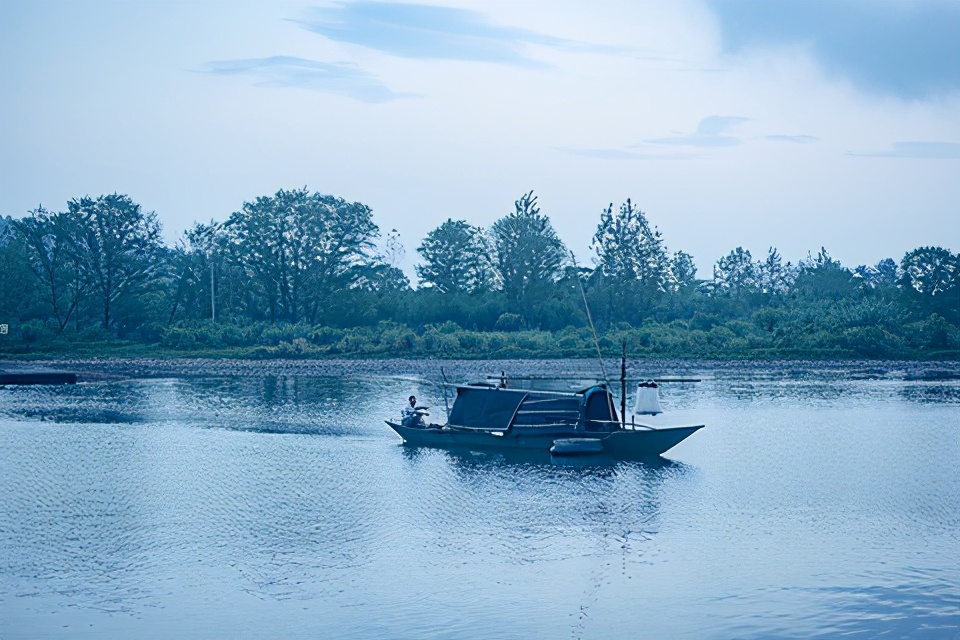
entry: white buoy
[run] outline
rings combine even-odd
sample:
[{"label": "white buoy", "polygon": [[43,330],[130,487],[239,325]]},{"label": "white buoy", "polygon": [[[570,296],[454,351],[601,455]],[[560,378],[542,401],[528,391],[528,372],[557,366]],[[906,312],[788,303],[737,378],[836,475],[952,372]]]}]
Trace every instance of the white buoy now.
[{"label": "white buoy", "polygon": [[638,383],[636,391],[635,402],[631,412],[635,415],[655,415],[662,412],[659,400],[659,395],[657,382],[649,381]]},{"label": "white buoy", "polygon": [[601,440],[597,438],[562,438],[554,441],[550,449],[551,454],[560,456],[567,455],[581,455],[599,453],[603,451],[603,444]]}]

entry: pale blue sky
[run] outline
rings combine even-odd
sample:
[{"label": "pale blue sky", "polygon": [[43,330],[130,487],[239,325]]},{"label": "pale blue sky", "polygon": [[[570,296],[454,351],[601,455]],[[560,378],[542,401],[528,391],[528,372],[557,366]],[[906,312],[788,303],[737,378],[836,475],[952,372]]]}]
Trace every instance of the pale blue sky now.
[{"label": "pale blue sky", "polygon": [[741,244],[760,258],[772,244],[793,262],[822,246],[851,268],[933,243],[960,251],[960,1],[746,0],[659,2],[295,2],[0,0],[0,214],[20,216],[39,204],[61,210],[69,198],[118,191],[159,213],[169,242],[194,221],[223,220],[245,200],[299,186],[369,204],[382,231],[398,228],[411,266],[422,236],[451,216],[485,227],[512,209],[514,199],[533,188],[561,236],[583,263],[602,208],[632,198],[660,228],[670,249],[691,252],[705,277],[715,260]]}]

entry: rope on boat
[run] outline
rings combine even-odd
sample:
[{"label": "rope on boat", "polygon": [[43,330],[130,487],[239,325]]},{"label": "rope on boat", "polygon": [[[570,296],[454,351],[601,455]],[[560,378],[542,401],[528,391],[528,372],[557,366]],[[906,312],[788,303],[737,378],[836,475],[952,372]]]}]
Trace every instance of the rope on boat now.
[{"label": "rope on boat", "polygon": [[600,367],[606,386],[605,394],[607,399],[608,408],[611,418],[614,414],[614,408],[612,402],[612,397],[610,391],[610,384],[604,364],[598,337],[592,317],[579,274],[579,267],[573,252],[571,250],[570,255],[575,269],[574,273],[577,284],[583,300],[588,321],[592,334],[598,357]]}]

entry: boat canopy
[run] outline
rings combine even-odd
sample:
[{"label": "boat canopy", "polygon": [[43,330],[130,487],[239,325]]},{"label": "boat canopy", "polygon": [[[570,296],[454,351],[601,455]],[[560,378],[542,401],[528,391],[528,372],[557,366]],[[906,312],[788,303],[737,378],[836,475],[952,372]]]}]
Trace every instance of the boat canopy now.
[{"label": "boat canopy", "polygon": [[471,387],[459,387],[449,418],[449,424],[461,427],[489,430],[504,430],[508,429],[519,406],[527,394],[521,391]]},{"label": "boat canopy", "polygon": [[449,425],[461,428],[495,431],[505,431],[511,427],[585,429],[591,431],[605,431],[610,429],[611,414],[606,390],[600,387],[592,387],[577,394],[483,387],[460,387],[449,417]]}]

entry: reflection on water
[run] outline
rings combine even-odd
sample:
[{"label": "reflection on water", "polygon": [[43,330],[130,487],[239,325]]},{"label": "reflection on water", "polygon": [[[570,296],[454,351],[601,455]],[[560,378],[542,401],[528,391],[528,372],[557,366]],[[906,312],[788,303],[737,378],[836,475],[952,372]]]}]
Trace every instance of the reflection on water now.
[{"label": "reflection on water", "polygon": [[960,382],[947,378],[905,380],[882,366],[825,378],[802,369],[708,374],[703,383],[663,385],[664,407],[698,416],[709,425],[661,459],[642,463],[538,454],[422,449],[403,445],[381,420],[395,415],[411,392],[436,408],[444,406],[441,391],[413,376],[314,377],[274,374],[101,382],[70,387],[0,388],[0,637],[207,637],[264,636],[385,638],[406,637],[835,637],[839,636],[952,637],[960,632],[960,411]]}]

